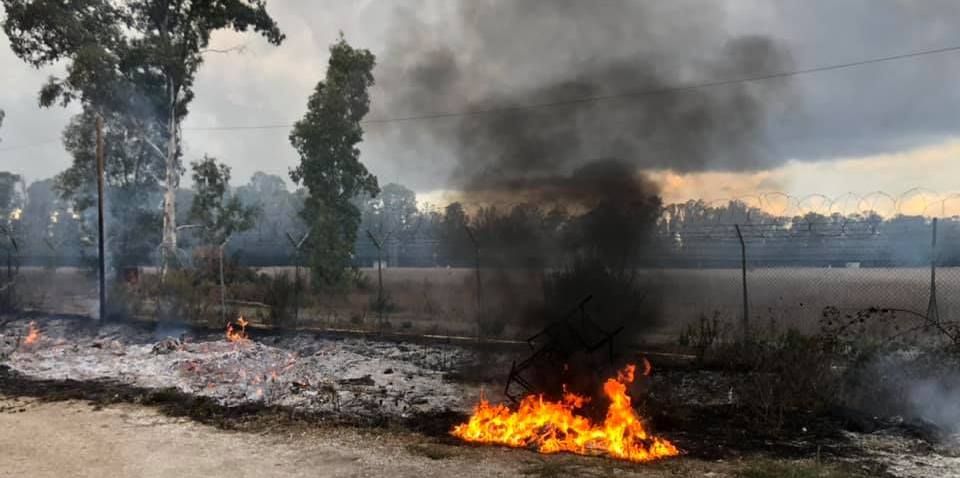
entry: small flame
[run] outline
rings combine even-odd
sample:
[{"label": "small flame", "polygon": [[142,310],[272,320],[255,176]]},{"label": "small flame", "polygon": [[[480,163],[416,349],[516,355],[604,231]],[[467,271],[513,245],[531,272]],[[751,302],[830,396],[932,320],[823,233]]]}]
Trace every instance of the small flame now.
[{"label": "small flame", "polygon": [[241,315],[236,322],[240,329],[236,330],[233,325],[233,323],[228,323],[226,331],[226,339],[230,342],[236,343],[249,341],[248,335],[245,330],[249,322],[245,320]]},{"label": "small flame", "polygon": [[41,335],[39,330],[36,326],[35,322],[31,321],[28,325],[28,332],[24,340],[24,345],[32,345],[36,343],[40,340]]},{"label": "small flame", "polygon": [[[531,395],[524,398],[515,412],[503,405],[492,405],[482,398],[467,423],[456,426],[451,434],[468,442],[504,445],[512,447],[532,447],[543,453],[570,452],[580,454],[606,454],[613,457],[638,462],[644,462],[679,455],[679,449],[669,441],[650,434],[631,406],[631,399],[627,392],[627,385],[634,380],[636,365],[627,365],[617,376],[606,381],[602,389],[610,402],[604,423],[595,424],[585,417],[573,413],[588,402],[589,398],[566,392],[560,402],[546,401],[542,395]],[[644,374],[649,373],[650,364],[644,361]]]}]

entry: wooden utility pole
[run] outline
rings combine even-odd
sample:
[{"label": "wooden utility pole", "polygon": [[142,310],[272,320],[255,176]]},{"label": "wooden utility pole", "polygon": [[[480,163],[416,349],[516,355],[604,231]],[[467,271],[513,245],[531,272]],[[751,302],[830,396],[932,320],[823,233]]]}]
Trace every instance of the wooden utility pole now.
[{"label": "wooden utility pole", "polygon": [[97,170],[98,204],[98,260],[99,282],[99,316],[100,320],[106,320],[106,301],[105,278],[104,215],[104,172],[105,168],[103,128],[103,119],[99,115],[96,120],[96,148]]}]

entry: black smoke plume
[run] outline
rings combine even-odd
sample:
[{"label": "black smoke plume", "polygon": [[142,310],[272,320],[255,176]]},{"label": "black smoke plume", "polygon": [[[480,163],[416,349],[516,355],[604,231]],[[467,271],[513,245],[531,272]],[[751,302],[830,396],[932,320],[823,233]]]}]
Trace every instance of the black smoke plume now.
[{"label": "black smoke plume", "polygon": [[[434,142],[448,151],[455,163],[449,187],[465,191],[467,203],[493,198],[506,203],[523,203],[522,210],[499,211],[508,219],[499,222],[481,214],[482,224],[527,220],[535,210],[548,212],[561,204],[573,212],[554,238],[495,240],[480,233],[484,264],[496,278],[484,292],[487,302],[502,304],[487,314],[501,318],[520,313],[531,324],[542,323],[586,294],[602,295],[592,302],[611,326],[617,322],[650,323],[656,316],[656,281],[636,273],[640,262],[651,255],[651,236],[660,211],[659,189],[643,172],[666,169],[682,172],[713,170],[744,171],[768,167],[764,136],[768,113],[784,105],[778,99],[787,89],[786,81],[738,82],[702,88],[677,89],[686,85],[757,76],[790,69],[790,55],[776,40],[762,36],[731,37],[724,30],[724,11],[712,3],[555,0],[473,0],[446,3],[448,22],[433,22],[411,7],[398,7],[378,75],[385,110],[394,116],[430,112],[469,111],[473,114],[440,117],[426,123],[404,142]],[[520,264],[540,267],[544,301],[535,308],[506,271]],[[516,235],[522,227],[497,226]],[[525,246],[518,260],[517,247]]]}]

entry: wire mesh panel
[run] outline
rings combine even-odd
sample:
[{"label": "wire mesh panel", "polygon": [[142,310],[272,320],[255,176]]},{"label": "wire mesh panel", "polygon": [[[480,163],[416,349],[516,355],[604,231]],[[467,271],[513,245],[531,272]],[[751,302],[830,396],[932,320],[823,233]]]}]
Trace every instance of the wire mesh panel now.
[{"label": "wire mesh panel", "polygon": [[[766,219],[764,223],[707,223],[661,230],[638,260],[636,271],[637,288],[650,294],[646,301],[655,305],[665,333],[673,333],[705,317],[738,325],[746,308],[753,327],[815,331],[826,310],[842,314],[868,309],[896,309],[926,315],[931,294],[931,259],[936,259],[936,307],[942,320],[960,319],[960,219],[946,219],[938,221],[937,247],[934,255],[932,220],[916,217],[878,218],[873,217],[811,216]],[[384,288],[400,324],[424,322],[441,331],[454,318],[466,319],[477,315],[479,293],[475,269],[477,248],[453,247],[438,229],[423,229],[411,237],[395,238],[384,249]],[[294,240],[238,237],[226,246],[223,302],[245,307],[268,302],[266,280],[254,280],[245,267],[269,277],[300,274],[305,282],[310,276],[308,250],[298,251]],[[81,256],[58,259],[56,273],[39,251],[29,250],[21,257],[23,285],[17,288],[23,309],[89,314],[96,311],[96,286]],[[543,296],[543,278],[560,269],[558,264],[526,259],[525,254],[542,250],[508,240],[503,247],[517,253],[502,257],[495,255],[501,251],[481,242],[483,298],[493,315],[525,313],[530,298]],[[341,321],[363,320],[378,293],[376,276],[362,270],[348,300],[323,300],[307,311],[308,301],[295,300],[306,316],[332,314],[319,309],[335,303]],[[203,265],[195,260],[202,249],[192,230],[182,232],[183,266],[195,270]],[[378,256],[368,240],[360,238],[354,257],[354,265],[368,269]],[[218,255],[209,278],[218,286],[211,299],[215,307],[221,303]],[[138,276],[146,282],[157,269],[141,265]],[[746,307],[744,303],[744,265],[746,270]],[[150,307],[156,307],[152,299],[144,301]],[[39,242],[28,237],[23,243]],[[548,250],[550,258],[560,254]]]},{"label": "wire mesh panel", "polygon": [[936,278],[936,286],[937,294],[936,301],[940,319],[946,321],[955,321],[960,320],[960,252],[956,252],[960,249],[960,219],[955,218],[945,221],[941,221],[939,225],[938,238]]}]

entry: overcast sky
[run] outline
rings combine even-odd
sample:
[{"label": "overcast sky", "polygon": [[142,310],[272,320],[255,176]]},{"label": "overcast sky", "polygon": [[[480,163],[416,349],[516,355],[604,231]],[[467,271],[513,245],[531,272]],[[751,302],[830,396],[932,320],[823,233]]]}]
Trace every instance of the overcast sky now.
[{"label": "overcast sky", "polygon": [[[187,160],[210,153],[234,167],[235,182],[243,182],[257,169],[285,176],[298,159],[286,138],[290,129],[202,131],[193,128],[291,123],[303,115],[306,98],[325,70],[329,47],[341,30],[352,45],[369,49],[378,56],[377,82],[371,118],[395,117],[473,108],[493,91],[513,99],[570,69],[570,58],[625,57],[646,45],[604,45],[609,36],[595,29],[623,30],[619,42],[673,42],[647,48],[656,53],[669,52],[679,72],[709,44],[748,35],[767,37],[784,48],[788,67],[801,69],[960,45],[960,2],[948,0],[744,0],[667,2],[631,2],[647,6],[625,8],[617,1],[596,1],[614,13],[601,23],[590,15],[610,15],[604,8],[577,8],[582,30],[572,37],[568,15],[554,22],[551,12],[536,12],[545,22],[530,30],[504,19],[505,30],[496,32],[502,44],[476,40],[477,26],[464,23],[515,14],[515,4],[476,0],[393,1],[273,0],[267,5],[288,37],[278,49],[251,35],[224,33],[214,37],[217,48],[245,44],[243,52],[209,55],[196,82],[196,97],[183,127]],[[832,196],[881,190],[897,193],[919,185],[943,192],[960,190],[960,87],[960,52],[956,52],[793,77],[765,97],[760,160],[733,166],[723,161],[673,168],[669,158],[643,163],[663,185],[668,200],[733,196],[777,189],[797,195],[819,192]],[[36,102],[38,87],[53,70],[35,71],[11,54],[6,37],[0,37],[0,108],[7,112],[0,134],[0,170],[13,170],[32,180],[53,176],[70,162],[59,143],[60,131],[77,107],[40,109]],[[398,181],[423,194],[456,188],[457,162],[463,151],[431,134],[441,120],[367,126],[362,159],[383,183]],[[434,50],[446,52],[463,67],[459,74],[472,79],[459,105],[457,94],[424,101],[422,91],[408,96],[410,76],[399,75],[409,60]],[[682,80],[693,83],[728,79],[704,76],[696,68]],[[657,32],[635,32],[655,25]],[[575,2],[557,0],[558,8]]]}]

